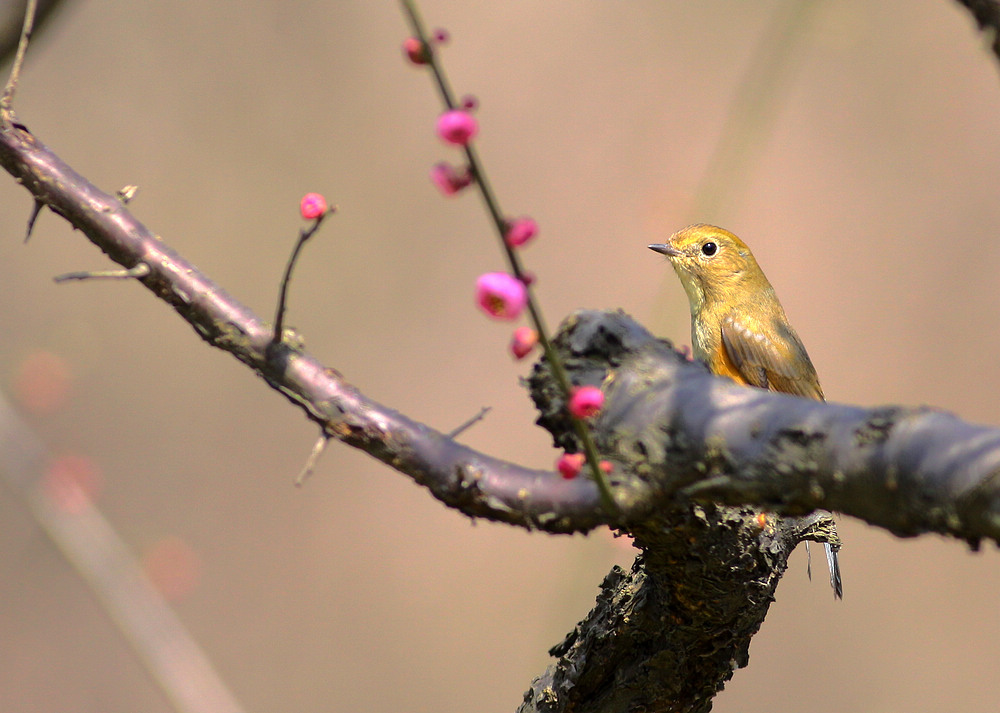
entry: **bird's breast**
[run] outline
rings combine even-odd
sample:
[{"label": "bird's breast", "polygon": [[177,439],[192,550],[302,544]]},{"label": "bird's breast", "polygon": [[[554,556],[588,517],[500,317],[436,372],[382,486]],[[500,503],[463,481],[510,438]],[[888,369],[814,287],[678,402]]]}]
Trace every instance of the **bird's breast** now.
[{"label": "bird's breast", "polygon": [[729,377],[738,384],[745,385],[750,385],[729,355],[722,342],[722,318],[727,312],[723,310],[714,310],[710,307],[702,311],[699,319],[692,315],[692,353],[695,358],[706,363],[712,373],[721,376]]}]

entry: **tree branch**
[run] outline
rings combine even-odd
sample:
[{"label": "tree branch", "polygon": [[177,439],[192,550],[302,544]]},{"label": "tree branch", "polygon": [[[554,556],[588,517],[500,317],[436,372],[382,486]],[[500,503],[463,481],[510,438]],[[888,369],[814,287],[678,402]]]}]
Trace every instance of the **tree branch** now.
[{"label": "tree branch", "polygon": [[[6,2],[0,13],[0,64],[6,64],[14,55],[18,47],[21,33],[27,0],[20,0],[16,2]],[[33,36],[36,40],[40,33],[51,24],[50,20],[58,15],[58,11],[70,4],[62,0],[38,0],[36,17],[34,19],[34,29]]]},{"label": "tree branch", "polygon": [[530,688],[518,713],[623,713],[640,710],[705,712],[711,709],[711,701],[737,668],[746,666],[749,660],[749,642],[762,623],[793,548],[802,539],[813,537],[816,519],[769,519],[761,529],[759,512],[711,505],[687,509],[676,508],[656,516],[636,531],[636,542],[644,551],[627,572],[617,567],[605,578],[594,610],[559,644],[549,652],[558,659]]},{"label": "tree branch", "polygon": [[[1000,430],[970,425],[943,411],[894,407],[866,410],[742,388],[708,374],[700,365],[689,363],[622,314],[579,313],[559,336],[574,384],[604,383],[608,404],[594,425],[602,452],[623,463],[614,485],[622,524],[634,523],[681,493],[733,504],[756,503],[796,515],[821,507],[848,513],[902,535],[941,531],[974,542],[983,537],[1000,540]],[[0,163],[41,202],[82,231],[113,260],[130,269],[145,263],[150,271],[137,280],[173,307],[207,343],[231,353],[302,409],[330,435],[367,452],[429,488],[444,503],[470,515],[553,532],[585,531],[607,521],[599,512],[595,487],[586,479],[569,481],[481,454],[364,396],[331,369],[291,343],[271,344],[272,328],[153,235],[114,197],[97,189],[50,151],[7,112],[0,121]],[[563,416],[562,398],[543,381],[536,383],[536,399],[543,412],[541,423],[553,431],[559,446],[578,446]]]},{"label": "tree branch", "polygon": [[165,244],[133,216],[119,200],[95,187],[60,159],[8,113],[0,117],[0,164],[38,200],[80,230],[113,260],[129,269],[145,263],[150,271],[137,280],[178,312],[206,342],[233,355],[304,411],[331,436],[363,450],[426,486],[438,499],[468,515],[554,532],[586,531],[602,523],[596,490],[590,481],[567,482],[547,472],[528,469],[477,452],[364,396],[314,357],[286,341],[273,346],[271,327]]},{"label": "tree branch", "polygon": [[[621,312],[577,312],[564,323],[554,342],[575,384],[602,384],[607,403],[593,425],[599,450],[648,486],[650,510],[632,509],[625,525],[643,551],[629,573],[616,568],[605,580],[596,607],[552,653],[559,660],[532,684],[518,713],[595,712],[646,710],[706,711],[735,668],[747,665],[749,641],[764,619],[791,550],[802,538],[839,544],[826,515],[776,519],[754,510],[719,506],[714,501],[758,503],[788,514],[807,512],[819,506],[845,511],[903,535],[942,531],[976,543],[980,537],[1000,538],[1000,430],[970,425],[945,412],[894,407],[870,410],[809,400],[738,386],[710,374],[703,364],[689,362]],[[533,397],[542,414],[540,421],[564,448],[578,446],[545,363],[538,363],[530,380]],[[691,508],[689,497],[703,504]]]},{"label": "tree branch", "polygon": [[[621,312],[578,312],[565,321],[558,339],[575,383],[603,383],[607,404],[593,424],[602,454],[619,460],[651,489],[647,505],[659,509],[681,497],[706,502],[761,505],[791,516],[822,508],[846,513],[905,537],[930,532],[946,533],[975,544],[983,537],[1000,542],[1000,429],[966,423],[953,414],[930,408],[882,407],[871,409],[811,400],[744,387],[711,375],[701,363],[685,361],[666,341],[659,340]],[[573,436],[562,421],[560,408],[539,364],[533,379],[536,401],[543,414],[541,423],[554,432],[559,445],[573,449]],[[637,503],[630,515],[631,521],[643,514]]]}]

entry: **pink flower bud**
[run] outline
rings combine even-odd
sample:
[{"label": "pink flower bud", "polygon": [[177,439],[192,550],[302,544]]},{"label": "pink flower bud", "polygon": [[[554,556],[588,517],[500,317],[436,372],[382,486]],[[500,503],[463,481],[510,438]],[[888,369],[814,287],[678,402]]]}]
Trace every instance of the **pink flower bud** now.
[{"label": "pink flower bud", "polygon": [[519,360],[522,359],[530,353],[538,343],[539,337],[537,331],[530,327],[523,326],[518,328],[514,331],[512,340],[510,345],[510,349],[515,358]]},{"label": "pink flower bud", "polygon": [[300,200],[300,211],[303,218],[307,220],[314,220],[320,217],[326,213],[328,208],[326,200],[321,194],[315,193],[308,193]]},{"label": "pink flower bud", "polygon": [[509,222],[505,233],[505,240],[510,247],[518,247],[525,244],[534,238],[538,232],[538,227],[536,221],[529,217],[521,217]]},{"label": "pink flower bud", "polygon": [[478,123],[472,115],[462,110],[450,110],[441,115],[437,122],[437,133],[447,143],[464,146],[478,133]]},{"label": "pink flower bud", "polygon": [[599,412],[604,402],[604,395],[599,388],[592,386],[583,386],[573,389],[571,394],[568,406],[573,416],[583,419],[590,418]]},{"label": "pink flower bud", "polygon": [[599,461],[599,466],[601,470],[605,475],[609,475],[613,470],[613,465],[610,461],[604,460]]},{"label": "pink flower bud", "polygon": [[507,273],[494,272],[481,275],[477,281],[476,299],[481,309],[492,317],[505,320],[512,320],[517,318],[525,308],[527,301],[527,291],[523,283]]},{"label": "pink flower bud", "polygon": [[429,63],[430,59],[427,49],[418,37],[408,37],[403,44],[403,51],[409,61],[415,65],[425,65]]},{"label": "pink flower bud", "polygon": [[432,169],[430,176],[431,180],[445,196],[452,196],[471,184],[473,180],[470,170],[466,167],[460,170],[444,162],[436,164]]},{"label": "pink flower bud", "polygon": [[573,454],[564,453],[557,461],[556,466],[564,479],[570,480],[576,478],[579,474],[585,462],[585,455],[582,453],[571,453]]}]

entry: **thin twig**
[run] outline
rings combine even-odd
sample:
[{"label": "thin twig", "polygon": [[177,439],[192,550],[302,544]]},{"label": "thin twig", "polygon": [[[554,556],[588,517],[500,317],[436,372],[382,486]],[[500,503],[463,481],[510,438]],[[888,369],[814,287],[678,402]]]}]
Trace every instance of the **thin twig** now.
[{"label": "thin twig", "polygon": [[467,420],[447,434],[447,437],[453,439],[468,429],[477,422],[481,421],[492,408],[487,406],[488,407],[482,407],[478,413]]},{"label": "thin twig", "polygon": [[0,109],[5,113],[10,112],[27,48],[32,32],[37,5],[37,0],[28,0],[21,35],[9,78],[4,89],[3,95],[0,99]]},{"label": "thin twig", "polygon": [[[505,238],[507,224],[474,146],[469,142],[462,147],[468,164],[498,235],[513,275],[525,286],[527,297],[527,308],[541,345],[554,377],[567,402],[570,397],[572,385],[549,337],[545,322],[517,253]],[[401,0],[402,6],[409,20],[412,30],[425,49],[431,71],[444,103],[448,109],[455,109],[457,105],[455,98],[419,15],[414,0]],[[603,507],[610,513],[615,513],[618,509],[606,478],[600,467],[600,457],[586,423],[570,414],[576,436],[582,444],[592,478],[597,486]]]},{"label": "thin twig", "polygon": [[282,340],[284,318],[286,310],[287,294],[293,269],[304,245],[318,230],[326,216],[335,211],[334,207],[317,217],[309,228],[301,230],[285,269],[281,284],[274,322],[274,331],[272,339],[272,344],[279,344]]}]

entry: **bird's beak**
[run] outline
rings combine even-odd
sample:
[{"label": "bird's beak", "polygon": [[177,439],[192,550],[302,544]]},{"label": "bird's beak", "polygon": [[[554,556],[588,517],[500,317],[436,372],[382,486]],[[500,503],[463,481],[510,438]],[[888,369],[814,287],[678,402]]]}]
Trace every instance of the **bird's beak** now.
[{"label": "bird's beak", "polygon": [[671,245],[667,244],[651,244],[646,247],[656,252],[665,255],[669,258],[681,256],[683,253]]}]

